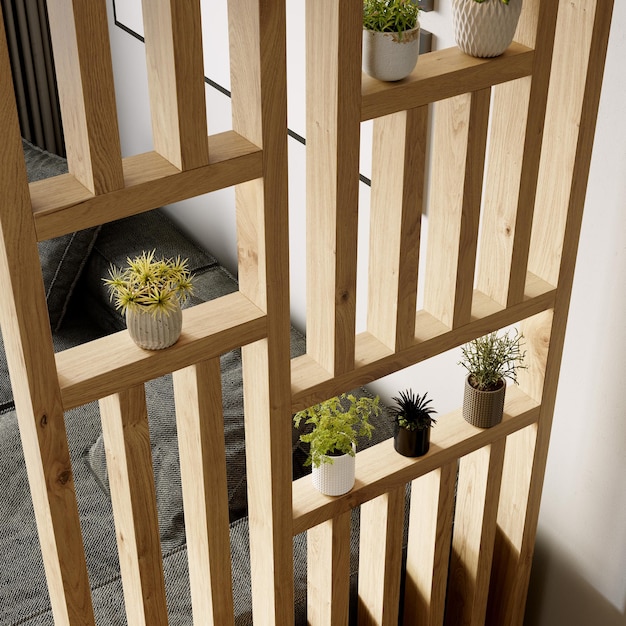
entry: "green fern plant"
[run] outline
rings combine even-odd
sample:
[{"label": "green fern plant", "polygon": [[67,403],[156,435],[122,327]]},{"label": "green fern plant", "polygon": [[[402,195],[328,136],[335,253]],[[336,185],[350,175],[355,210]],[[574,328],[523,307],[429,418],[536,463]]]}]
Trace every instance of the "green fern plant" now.
[{"label": "green fern plant", "polygon": [[415,28],[418,22],[419,9],[418,5],[411,0],[364,0],[363,7],[363,27],[368,30],[379,32],[394,32],[399,33],[398,39],[402,39],[402,32]]},{"label": "green fern plant", "polygon": [[499,335],[496,331],[475,339],[462,346],[462,359],[459,363],[468,371],[470,384],[475,388],[482,391],[492,391],[501,387],[506,378],[517,384],[517,369],[525,369],[524,361],[526,353],[522,349],[523,335],[516,330]]},{"label": "green fern plant", "polygon": [[123,269],[113,266],[109,270],[109,278],[102,279],[109,290],[111,300],[115,300],[115,307],[125,313],[127,309],[135,310],[142,310],[156,315],[160,313],[168,313],[174,310],[177,304],[183,304],[193,291],[192,281],[193,277],[188,269],[188,260],[179,258],[155,260],[155,250],[148,252],[144,252],[139,256],[133,259],[127,258],[127,266]]},{"label": "green fern plant", "polygon": [[352,394],[342,394],[296,413],[293,418],[295,427],[299,429],[302,423],[312,426],[312,430],[299,436],[301,441],[310,444],[310,450],[305,465],[312,465],[317,468],[323,463],[333,463],[332,457],[345,454],[355,455],[354,448],[359,438],[364,437],[371,438],[374,427],[369,421],[371,416],[377,416],[382,412],[378,395],[374,398],[364,397],[357,398]]},{"label": "green fern plant", "polygon": [[427,392],[421,396],[410,389],[399,393],[399,397],[391,398],[397,403],[389,409],[391,415],[394,420],[399,426],[408,430],[421,430],[430,428],[437,422],[431,415],[438,412],[434,408],[430,406],[432,399],[427,399]]}]

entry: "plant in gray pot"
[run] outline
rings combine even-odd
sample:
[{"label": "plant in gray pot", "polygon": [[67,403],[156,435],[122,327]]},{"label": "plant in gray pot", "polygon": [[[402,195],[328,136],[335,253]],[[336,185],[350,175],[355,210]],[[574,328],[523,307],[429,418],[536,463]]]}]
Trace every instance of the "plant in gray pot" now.
[{"label": "plant in gray pot", "polygon": [[468,371],[465,386],[462,413],[465,420],[471,424],[483,428],[489,428],[501,422],[503,414],[507,378],[517,384],[517,370],[525,368],[524,361],[525,353],[522,349],[523,335],[516,330],[500,334],[494,332],[475,339],[462,346],[462,359],[459,363]]},{"label": "plant in gray pot", "polygon": [[363,71],[374,78],[383,81],[395,81],[403,79],[412,72],[418,60],[420,27],[418,19],[419,11],[417,0],[363,0]]},{"label": "plant in gray pot", "polygon": [[410,389],[399,393],[399,397],[392,397],[396,404],[389,409],[395,423],[394,448],[399,454],[409,457],[417,457],[425,455],[429,451],[430,441],[430,431],[436,421],[431,415],[437,411],[429,405],[433,401],[426,398],[427,394],[421,396]]},{"label": "plant in gray pot", "polygon": [[300,428],[301,424],[312,426],[312,430],[299,436],[301,441],[310,444],[309,454],[304,464],[312,466],[312,478],[314,486],[323,494],[332,496],[341,495],[351,490],[355,481],[355,458],[357,441],[361,436],[370,438],[374,427],[370,423],[370,417],[379,415],[382,410],[379,405],[379,397],[372,398],[364,396],[358,398],[352,394],[344,394],[335,396],[318,404],[296,413],[293,418],[295,427]]}]

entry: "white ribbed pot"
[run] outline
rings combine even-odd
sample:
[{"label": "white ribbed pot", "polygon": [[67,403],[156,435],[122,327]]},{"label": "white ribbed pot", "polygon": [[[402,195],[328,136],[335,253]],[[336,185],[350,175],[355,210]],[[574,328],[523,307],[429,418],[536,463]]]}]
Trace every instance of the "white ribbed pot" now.
[{"label": "white ribbed pot", "polygon": [[312,478],[314,486],[324,495],[335,496],[341,495],[350,491],[354,485],[355,481],[355,457],[348,454],[338,456],[331,456],[332,463],[322,462],[319,467],[312,467]]},{"label": "white ribbed pot", "polygon": [[166,348],[174,344],[180,336],[182,328],[182,310],[178,303],[175,309],[165,313],[159,312],[155,314],[146,312],[140,309],[127,309],[126,314],[127,328],[132,339],[139,347],[150,350],[157,350]]},{"label": "white ribbed pot", "polygon": [[363,29],[363,71],[374,78],[383,81],[395,81],[403,79],[412,72],[417,62],[419,54],[419,41],[420,27],[418,23],[415,28],[403,32],[401,36],[397,33],[380,32]]},{"label": "white ribbed pot", "polygon": [[500,0],[486,0],[480,3],[473,0],[452,0],[452,16],[456,43],[460,50],[471,56],[485,58],[499,56],[509,47],[513,40],[521,12],[522,6],[522,0],[509,0],[509,4],[505,4]]},{"label": "white ribbed pot", "polygon": [[506,381],[502,378],[502,386],[493,391],[484,391],[476,389],[470,384],[468,375],[465,383],[462,413],[463,417],[468,423],[481,428],[490,428],[502,422],[506,389]]}]

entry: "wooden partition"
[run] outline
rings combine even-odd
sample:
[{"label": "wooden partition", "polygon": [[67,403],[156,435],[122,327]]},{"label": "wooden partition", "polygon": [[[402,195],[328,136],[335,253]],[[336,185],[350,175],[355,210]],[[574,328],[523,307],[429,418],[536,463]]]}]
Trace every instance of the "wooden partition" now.
[{"label": "wooden partition", "polygon": [[[516,40],[502,56],[489,60],[471,58],[452,48],[422,55],[412,75],[398,83],[382,83],[361,74],[361,0],[307,0],[307,218],[308,264],[307,354],[290,361],[289,335],[285,0],[229,0],[233,131],[207,136],[197,2],[145,1],[146,41],[155,151],[121,158],[104,0],[48,2],[68,151],[69,174],[28,185],[4,35],[0,39],[0,224],[1,320],[55,624],[95,624],[64,422],[64,410],[99,399],[106,446],[124,592],[118,603],[132,626],[168,623],[143,382],[173,371],[178,425],[194,624],[233,624],[225,462],[221,435],[219,355],[242,346],[246,434],[258,444],[247,449],[253,606],[255,624],[284,626],[293,622],[292,536],[308,531],[309,624],[345,624],[348,617],[350,511],[361,506],[358,619],[361,624],[469,624],[517,625],[522,623],[612,8],[612,0],[525,0]],[[125,331],[54,355],[36,242],[230,186],[235,186],[239,260],[239,291],[185,311],[183,337],[167,351],[147,352],[135,347]],[[291,483],[291,415],[295,410],[428,359],[482,334],[514,324],[521,325],[528,342],[529,366],[518,387],[509,388],[502,424],[484,431],[470,426],[457,411],[441,417],[428,454],[417,461],[397,455],[390,440],[358,453],[356,487],[346,496],[331,498],[318,494],[307,477]],[[374,119],[367,331],[356,334],[356,271],[360,122]],[[405,488],[412,485],[405,564],[402,568]],[[417,310],[417,281],[424,275],[424,305]],[[421,244],[427,246],[425,272],[418,269]],[[428,214],[428,236],[420,237],[424,213]],[[218,472],[207,468],[221,458]]]}]

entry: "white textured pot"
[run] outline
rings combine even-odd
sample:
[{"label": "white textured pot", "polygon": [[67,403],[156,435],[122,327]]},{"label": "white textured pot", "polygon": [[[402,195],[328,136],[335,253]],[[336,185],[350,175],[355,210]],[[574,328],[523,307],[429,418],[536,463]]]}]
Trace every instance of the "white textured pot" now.
[{"label": "white textured pot", "polygon": [[471,56],[483,58],[499,56],[508,48],[513,40],[522,8],[522,0],[509,0],[509,4],[505,4],[500,0],[486,0],[480,3],[473,0],[452,0],[452,14],[456,44],[462,51]]},{"label": "white textured pot", "polygon": [[132,339],[139,347],[150,350],[157,350],[166,348],[174,344],[180,336],[182,328],[182,311],[178,303],[176,309],[170,312],[153,314],[138,310],[127,309],[126,314],[127,328]]},{"label": "white textured pot", "polygon": [[396,81],[406,77],[411,73],[417,62],[419,54],[419,40],[420,28],[419,23],[415,28],[403,32],[401,37],[396,33],[384,33],[363,29],[363,71],[374,78],[383,81]]},{"label": "white textured pot", "polygon": [[354,485],[355,481],[355,457],[348,454],[332,457],[332,463],[321,463],[319,467],[313,467],[312,472],[312,478],[314,486],[323,494],[331,496],[336,496],[344,494],[350,491]]}]

